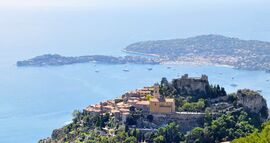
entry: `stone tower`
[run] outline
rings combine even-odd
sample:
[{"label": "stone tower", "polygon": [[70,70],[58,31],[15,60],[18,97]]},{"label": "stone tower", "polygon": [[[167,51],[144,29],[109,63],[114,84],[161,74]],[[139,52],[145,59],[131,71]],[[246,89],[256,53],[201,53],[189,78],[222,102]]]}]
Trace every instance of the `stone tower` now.
[{"label": "stone tower", "polygon": [[154,84],[154,88],[153,95],[155,98],[160,98],[159,88],[159,84]]}]

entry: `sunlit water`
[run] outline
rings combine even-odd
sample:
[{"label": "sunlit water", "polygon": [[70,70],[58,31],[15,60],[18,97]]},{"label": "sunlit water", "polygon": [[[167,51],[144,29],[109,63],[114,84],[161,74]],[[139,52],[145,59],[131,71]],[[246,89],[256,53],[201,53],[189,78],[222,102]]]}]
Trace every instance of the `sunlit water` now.
[{"label": "sunlit water", "polygon": [[[182,7],[151,9],[127,9],[109,11],[75,10],[41,10],[7,11],[1,10],[0,29],[0,133],[0,142],[6,143],[27,142],[25,143],[37,142],[39,139],[49,137],[53,129],[62,127],[66,123],[71,120],[71,114],[74,109],[82,109],[91,104],[104,100],[113,98],[122,94],[126,91],[159,82],[162,77],[171,79],[188,72],[192,76],[209,75],[209,79],[212,84],[219,84],[225,87],[228,92],[232,92],[240,88],[250,88],[256,90],[260,90],[270,104],[270,82],[265,81],[270,78],[270,74],[259,71],[246,71],[223,67],[186,65],[170,65],[172,69],[167,69],[167,65],[110,65],[80,64],[56,67],[26,68],[17,68],[15,64],[17,60],[26,59],[38,55],[48,53],[57,53],[65,55],[81,55],[94,54],[125,55],[120,51],[128,44],[142,40],[178,38],[211,33],[237,37],[247,39],[270,40],[270,27],[268,6],[254,6],[250,12],[250,6],[245,6],[230,9],[226,7],[211,7],[212,9],[205,10],[200,7],[196,10],[189,10]],[[123,69],[129,69],[131,72],[124,72]],[[237,87],[229,86],[236,83]],[[154,69],[148,72],[149,67]],[[99,69],[99,73],[94,72]]]}]

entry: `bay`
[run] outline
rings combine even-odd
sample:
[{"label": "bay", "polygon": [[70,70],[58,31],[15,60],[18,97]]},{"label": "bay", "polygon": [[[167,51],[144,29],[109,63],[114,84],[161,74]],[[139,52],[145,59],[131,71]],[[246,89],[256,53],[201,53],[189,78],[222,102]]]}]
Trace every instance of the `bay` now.
[{"label": "bay", "polygon": [[[15,67],[16,61],[30,58],[39,55],[49,53],[56,53],[68,56],[73,56],[95,54],[102,54],[120,56],[126,54],[120,51],[127,45],[138,41],[177,38],[184,38],[204,34],[218,34],[245,39],[252,39],[270,41],[270,21],[266,17],[270,14],[269,3],[244,4],[240,3],[233,4],[227,3],[220,5],[216,3],[207,3],[194,5],[186,4],[179,1],[172,1],[163,5],[155,4],[148,6],[102,9],[70,9],[60,8],[54,9],[0,10],[0,106],[0,143],[8,142],[15,143],[20,142],[31,143],[50,136],[53,129],[62,127],[72,119],[71,115],[74,109],[82,110],[86,106],[119,96],[129,90],[149,85],[160,81],[163,76],[169,79],[176,78],[180,75],[187,73],[191,76],[199,76],[207,73],[212,84],[220,84],[229,92],[234,92],[239,88],[249,88],[260,91],[270,104],[270,81],[270,74],[259,71],[248,71],[232,69],[228,67],[184,64],[180,65],[112,65],[79,64],[66,66],[33,68],[34,67],[20,68]],[[123,69],[129,69],[129,72],[124,72]],[[237,87],[232,87],[231,84],[237,84]],[[147,71],[151,67],[153,71]],[[170,70],[167,66],[172,66]]]}]

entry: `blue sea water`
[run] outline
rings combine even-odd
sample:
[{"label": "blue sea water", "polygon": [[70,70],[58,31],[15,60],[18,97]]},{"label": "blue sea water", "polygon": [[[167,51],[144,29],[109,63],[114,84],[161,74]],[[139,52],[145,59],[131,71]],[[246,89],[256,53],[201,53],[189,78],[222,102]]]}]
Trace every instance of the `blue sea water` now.
[{"label": "blue sea water", "polygon": [[[167,69],[167,65],[109,65],[81,64],[53,67],[33,67],[19,68],[15,66],[17,60],[27,59],[44,53],[58,53],[64,55],[85,55],[92,54],[125,55],[121,50],[130,43],[145,40],[181,38],[203,34],[219,34],[246,39],[253,39],[270,41],[269,2],[253,4],[246,3],[234,5],[227,4],[221,5],[205,4],[186,7],[177,2],[168,5],[161,5],[150,7],[137,7],[104,10],[78,9],[54,9],[0,10],[0,109],[0,143],[15,143],[20,142],[31,143],[50,136],[53,129],[61,127],[71,120],[71,112],[76,109],[81,110],[90,104],[119,96],[128,90],[159,82],[163,76],[169,79],[176,78],[180,75],[188,73],[192,76],[209,75],[209,79],[212,84],[219,84],[225,87],[228,92],[233,92],[240,88],[250,88],[256,90],[260,90],[270,104],[270,82],[265,81],[270,78],[270,74],[260,71],[250,71],[238,70],[226,67],[189,65],[170,65],[172,69]],[[131,72],[123,72],[122,69],[129,69]],[[236,83],[237,87],[229,86]],[[149,67],[154,69],[148,72]],[[96,70],[101,71],[96,74]]]}]

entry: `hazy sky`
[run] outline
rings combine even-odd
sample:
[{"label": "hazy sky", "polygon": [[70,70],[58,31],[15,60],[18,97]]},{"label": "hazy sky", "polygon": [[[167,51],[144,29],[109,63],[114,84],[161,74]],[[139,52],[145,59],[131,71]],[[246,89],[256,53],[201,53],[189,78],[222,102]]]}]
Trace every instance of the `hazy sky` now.
[{"label": "hazy sky", "polygon": [[91,8],[95,9],[102,8],[110,8],[127,7],[150,6],[148,7],[157,6],[172,6],[176,4],[176,3],[183,6],[183,5],[192,8],[193,5],[207,5],[205,6],[214,5],[228,5],[241,4],[246,5],[246,4],[250,5],[257,4],[261,5],[262,4],[268,4],[270,3],[266,0],[214,0],[0,0],[0,6],[2,10],[3,8],[8,9],[13,8],[17,9],[42,8],[68,7]]}]

